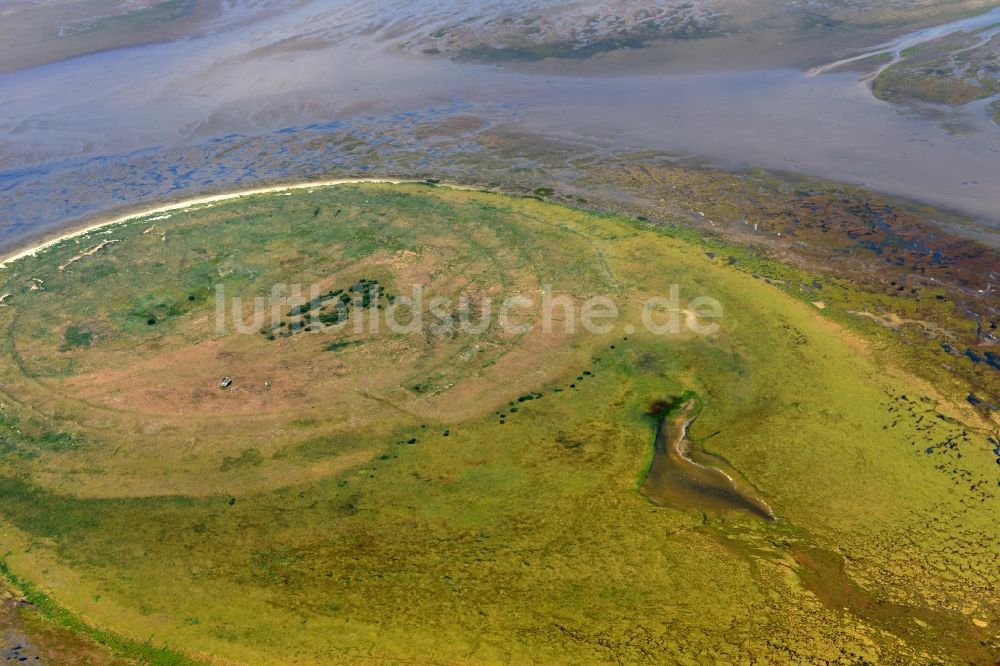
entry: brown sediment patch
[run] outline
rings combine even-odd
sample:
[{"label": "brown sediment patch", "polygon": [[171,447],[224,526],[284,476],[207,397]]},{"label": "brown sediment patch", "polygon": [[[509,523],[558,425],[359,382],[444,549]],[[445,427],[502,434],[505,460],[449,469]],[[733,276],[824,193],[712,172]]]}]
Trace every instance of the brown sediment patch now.
[{"label": "brown sediment patch", "polygon": [[673,412],[674,403],[663,401],[654,404],[654,411],[668,410],[668,414],[661,421],[655,442],[653,459],[642,486],[643,492],[654,504],[714,510],[736,510],[745,511],[768,521],[774,521],[775,517],[771,508],[742,477],[723,460],[699,449],[695,450],[687,436],[687,429],[697,416],[699,409],[697,399],[689,398]]},{"label": "brown sediment patch", "polygon": [[943,337],[954,337],[949,331],[931,322],[923,320],[909,319],[903,317],[893,312],[886,312],[882,314],[877,314],[867,311],[849,311],[849,314],[870,319],[880,324],[885,327],[893,330],[897,330],[904,325],[915,325],[920,327],[927,331]]}]

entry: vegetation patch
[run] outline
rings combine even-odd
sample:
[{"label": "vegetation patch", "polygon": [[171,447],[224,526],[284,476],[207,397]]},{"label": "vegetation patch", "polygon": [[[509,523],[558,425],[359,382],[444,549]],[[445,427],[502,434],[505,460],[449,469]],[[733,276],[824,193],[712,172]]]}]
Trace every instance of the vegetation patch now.
[{"label": "vegetation patch", "polygon": [[901,61],[882,70],[872,83],[873,91],[877,98],[899,104],[926,103],[952,105],[963,105],[976,100],[993,97],[1000,94],[1000,64],[996,58],[1000,48],[1000,35],[983,42],[979,34],[961,34],[941,39],[904,52]]},{"label": "vegetation patch", "polygon": [[70,325],[65,329],[64,334],[65,345],[63,349],[70,349],[78,347],[89,347],[93,339],[93,334],[91,330],[85,326],[79,325]]}]

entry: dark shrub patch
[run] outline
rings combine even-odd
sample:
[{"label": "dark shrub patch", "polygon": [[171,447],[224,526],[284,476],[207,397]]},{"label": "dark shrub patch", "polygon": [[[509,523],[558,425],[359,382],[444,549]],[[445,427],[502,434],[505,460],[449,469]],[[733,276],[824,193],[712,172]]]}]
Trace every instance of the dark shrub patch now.
[{"label": "dark shrub patch", "polygon": [[246,449],[237,457],[225,456],[220,467],[220,471],[228,471],[235,469],[257,466],[263,463],[263,457],[258,449]]},{"label": "dark shrub patch", "polygon": [[326,351],[332,352],[339,351],[343,349],[361,344],[361,341],[334,341],[326,344],[323,349]]},{"label": "dark shrub patch", "polygon": [[91,331],[84,326],[76,325],[71,325],[65,330],[64,335],[65,344],[64,349],[79,347],[89,347],[92,343],[93,335]]}]

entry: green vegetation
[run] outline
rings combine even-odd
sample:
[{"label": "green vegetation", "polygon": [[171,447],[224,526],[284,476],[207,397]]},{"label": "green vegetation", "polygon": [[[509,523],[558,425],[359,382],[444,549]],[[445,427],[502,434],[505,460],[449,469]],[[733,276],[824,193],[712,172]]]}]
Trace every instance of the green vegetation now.
[{"label": "green vegetation", "polygon": [[[5,535],[5,576],[53,604],[52,619],[104,640],[171,648],[239,663],[463,661],[626,662],[986,662],[999,648],[1000,525],[996,457],[982,421],[906,373],[811,303],[815,281],[829,301],[853,298],[848,284],[774,262],[681,225],[656,228],[634,219],[580,212],[530,198],[420,186],[359,185],[239,199],[173,215],[168,242],[142,234],[144,219],[113,228],[114,245],[58,270],[81,246],[70,240],[0,272],[0,290],[17,294],[0,313],[0,443],[0,524]],[[650,407],[691,390],[705,405],[689,434],[702,450],[734,468],[774,510],[777,522],[718,507],[654,506],[639,492],[657,431]],[[474,307],[517,295],[536,299],[544,287],[578,305],[595,294],[611,297],[622,313],[608,333],[544,333],[535,305],[511,316],[535,328],[515,334],[491,324],[475,335],[434,317],[407,334],[367,326],[383,310],[358,305],[386,285],[403,296],[417,283],[428,297],[468,295]],[[717,333],[654,335],[642,325],[642,303],[677,284],[683,309],[697,295],[715,297],[725,308]],[[349,341],[316,331],[270,340],[258,333],[300,329],[346,296],[352,304]],[[322,301],[278,303],[279,323],[253,321],[253,303],[278,285],[316,285]],[[215,284],[224,289],[247,333],[216,330]],[[66,330],[83,322],[94,333],[88,345],[67,346]],[[42,446],[49,433],[72,433],[73,447]],[[132,314],[169,303],[152,327]],[[45,280],[45,291],[23,286],[34,275]],[[217,390],[221,376],[233,376],[232,390]]]},{"label": "green vegetation", "polygon": [[21,594],[23,599],[40,612],[42,616],[59,626],[80,634],[107,648],[116,655],[150,666],[181,666],[194,665],[199,663],[186,655],[162,646],[157,647],[149,642],[142,642],[125,637],[120,634],[91,626],[75,614],[67,610],[58,604],[31,582],[15,575],[4,560],[0,558],[0,575]]},{"label": "green vegetation", "polygon": [[463,48],[458,55],[459,59],[491,63],[506,62],[530,62],[549,58],[572,59],[588,59],[600,54],[627,48],[641,48],[647,44],[649,40],[638,36],[624,36],[620,37],[609,37],[583,45],[570,41],[550,43],[528,44],[520,46],[499,47],[483,44]]},{"label": "green vegetation", "polygon": [[264,461],[259,449],[246,449],[237,457],[225,456],[220,471],[228,471],[245,467],[260,466]]},{"label": "green vegetation", "polygon": [[[340,288],[329,291],[291,308],[285,316],[289,318],[302,317],[302,319],[294,319],[284,320],[270,324],[259,332],[272,342],[279,337],[288,337],[300,333],[317,331],[329,326],[343,325],[349,318],[352,307],[367,308],[385,306],[378,299],[383,298],[387,304],[394,302],[382,290],[378,280],[362,278],[346,289]],[[334,351],[343,347],[327,345],[326,351]],[[359,295],[358,301],[352,298],[352,294]],[[331,305],[327,302],[336,300]]]},{"label": "green vegetation", "polygon": [[328,343],[323,347],[324,351],[336,352],[356,345],[362,344],[361,341],[355,341],[336,341]]},{"label": "green vegetation", "polygon": [[995,366],[970,361],[962,351],[980,347],[980,331],[997,331],[1000,323],[993,313],[1000,307],[1000,293],[970,293],[968,288],[996,266],[997,252],[941,229],[929,220],[953,222],[940,211],[924,210],[871,194],[857,187],[753,170],[737,177],[717,170],[648,165],[615,169],[606,176],[625,190],[666,199],[689,216],[669,215],[666,220],[655,207],[639,207],[659,230],[702,249],[711,258],[823,311],[823,315],[875,342],[875,350],[886,362],[903,365],[959,402],[971,393],[986,396],[989,403],[1000,404],[1000,384]]},{"label": "green vegetation", "polygon": [[84,326],[76,325],[72,325],[67,327],[64,333],[65,344],[65,348],[82,347],[89,347],[93,339],[93,334],[89,329]]},{"label": "green vegetation", "polygon": [[582,41],[578,39],[532,42],[529,38],[541,34],[541,29],[530,27],[524,31],[525,41],[519,45],[499,47],[483,44],[462,48],[457,54],[460,59],[488,62],[530,62],[548,58],[569,59],[587,59],[602,54],[625,49],[639,49],[661,40],[694,40],[725,35],[715,21],[708,20],[688,19],[664,24],[647,23],[641,24],[634,29]]},{"label": "green vegetation", "polygon": [[997,53],[1000,46],[1000,36],[981,43],[979,35],[960,34],[905,51],[901,61],[881,71],[872,84],[874,94],[880,99],[899,104],[927,103],[951,105],[961,105],[1000,94],[1000,66],[997,62]]}]

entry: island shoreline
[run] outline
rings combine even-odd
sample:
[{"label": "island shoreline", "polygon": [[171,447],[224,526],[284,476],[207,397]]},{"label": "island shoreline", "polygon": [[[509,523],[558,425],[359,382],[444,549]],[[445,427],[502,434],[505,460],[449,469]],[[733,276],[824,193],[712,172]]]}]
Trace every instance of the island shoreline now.
[{"label": "island shoreline", "polygon": [[371,178],[343,178],[315,181],[304,181],[287,184],[268,186],[199,196],[138,211],[84,226],[45,240],[32,240],[28,245],[9,250],[0,259],[0,269],[4,269],[21,259],[33,256],[64,241],[79,237],[100,229],[124,223],[151,215],[183,211],[192,207],[204,204],[213,204],[249,196],[278,193],[341,185],[364,184],[386,184],[390,185],[411,184],[424,184],[468,191],[485,191],[484,188],[456,183],[449,183],[417,179]]}]

